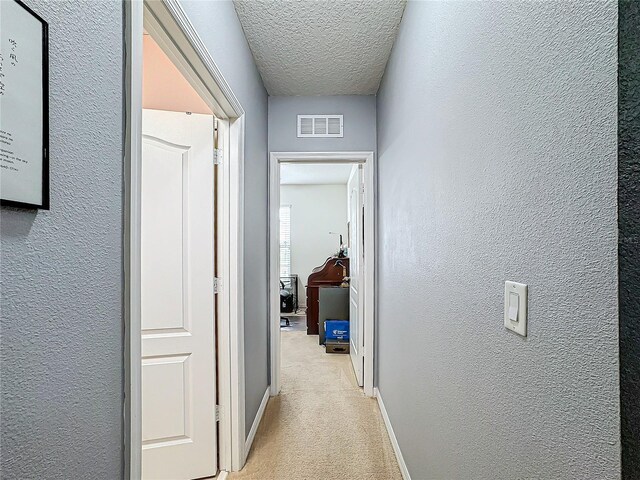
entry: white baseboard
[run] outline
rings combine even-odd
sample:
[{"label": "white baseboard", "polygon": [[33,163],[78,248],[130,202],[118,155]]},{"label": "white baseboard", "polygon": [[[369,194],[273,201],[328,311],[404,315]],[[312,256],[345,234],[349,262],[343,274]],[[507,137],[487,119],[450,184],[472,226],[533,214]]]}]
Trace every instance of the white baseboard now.
[{"label": "white baseboard", "polygon": [[222,470],[221,470],[215,478],[215,480],[226,480],[228,477],[228,471]]},{"label": "white baseboard", "polygon": [[377,386],[374,390],[374,394],[377,399],[380,410],[396,457],[404,480],[411,480],[406,463],[405,462],[392,426],[381,396]]},{"label": "white baseboard", "polygon": [[257,431],[267,405],[270,395],[270,387],[267,387],[251,428],[245,443],[242,465],[246,464],[245,463],[254,440]]}]

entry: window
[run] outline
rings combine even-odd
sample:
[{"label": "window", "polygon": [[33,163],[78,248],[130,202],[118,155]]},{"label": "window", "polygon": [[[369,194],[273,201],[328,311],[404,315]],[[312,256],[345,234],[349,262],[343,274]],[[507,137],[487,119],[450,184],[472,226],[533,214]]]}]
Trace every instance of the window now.
[{"label": "window", "polygon": [[291,205],[284,205],[280,207],[280,276],[291,276],[291,245],[290,222]]}]

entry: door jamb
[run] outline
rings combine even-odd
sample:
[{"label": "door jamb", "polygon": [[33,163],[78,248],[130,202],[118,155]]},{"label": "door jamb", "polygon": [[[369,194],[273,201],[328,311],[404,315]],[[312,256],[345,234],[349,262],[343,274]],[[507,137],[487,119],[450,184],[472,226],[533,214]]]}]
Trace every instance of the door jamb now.
[{"label": "door jamb", "polygon": [[125,59],[124,203],[124,364],[125,372],[123,413],[124,471],[125,478],[136,480],[141,479],[142,441],[141,354],[140,263],[141,253],[140,230],[142,107],[142,43],[144,28],[150,33],[211,108],[222,127],[224,158],[220,167],[218,232],[218,250],[223,284],[218,299],[217,335],[218,341],[218,401],[220,405],[219,444],[220,457],[218,463],[220,472],[240,469],[244,453],[245,433],[244,358],[243,237],[243,200],[245,112],[186,15],[178,0],[145,1],[139,0],[125,0]]},{"label": "door jamb", "polygon": [[365,187],[365,232],[364,293],[365,297],[364,306],[364,394],[370,397],[374,397],[374,379],[375,299],[375,263],[376,247],[375,243],[376,221],[376,169],[374,152],[270,152],[269,191],[269,249],[270,351],[270,396],[277,396],[280,390],[281,352],[279,298],[279,227],[277,223],[279,216],[280,192],[280,163],[360,163],[364,165]]}]

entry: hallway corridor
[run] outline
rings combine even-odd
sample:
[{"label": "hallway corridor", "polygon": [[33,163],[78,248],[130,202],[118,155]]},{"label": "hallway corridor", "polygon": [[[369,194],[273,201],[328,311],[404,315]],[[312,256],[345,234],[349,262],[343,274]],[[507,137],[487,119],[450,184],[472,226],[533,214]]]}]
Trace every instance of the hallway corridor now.
[{"label": "hallway corridor", "polygon": [[[640,480],[640,0],[0,0],[0,480]],[[326,337],[348,343],[349,354],[328,354],[320,343]]]},{"label": "hallway corridor", "polygon": [[233,480],[247,479],[256,480],[314,480],[318,479],[381,480],[400,480],[401,476],[376,400],[365,397],[356,383],[348,355],[326,354],[318,344],[318,336],[307,336],[303,330],[282,329],[282,388],[280,396],[270,398],[244,470],[228,476]]}]

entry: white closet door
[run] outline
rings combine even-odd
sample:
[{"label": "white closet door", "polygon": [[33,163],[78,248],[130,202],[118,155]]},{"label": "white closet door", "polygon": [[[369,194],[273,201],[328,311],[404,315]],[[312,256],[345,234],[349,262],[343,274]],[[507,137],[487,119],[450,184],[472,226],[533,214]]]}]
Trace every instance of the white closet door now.
[{"label": "white closet door", "polygon": [[214,279],[214,187],[213,154],[214,116],[150,110],[143,112],[142,199],[142,432],[143,439],[142,474],[144,479],[155,480],[163,479],[184,480],[212,476],[217,473],[217,438],[215,412],[216,398]]}]

